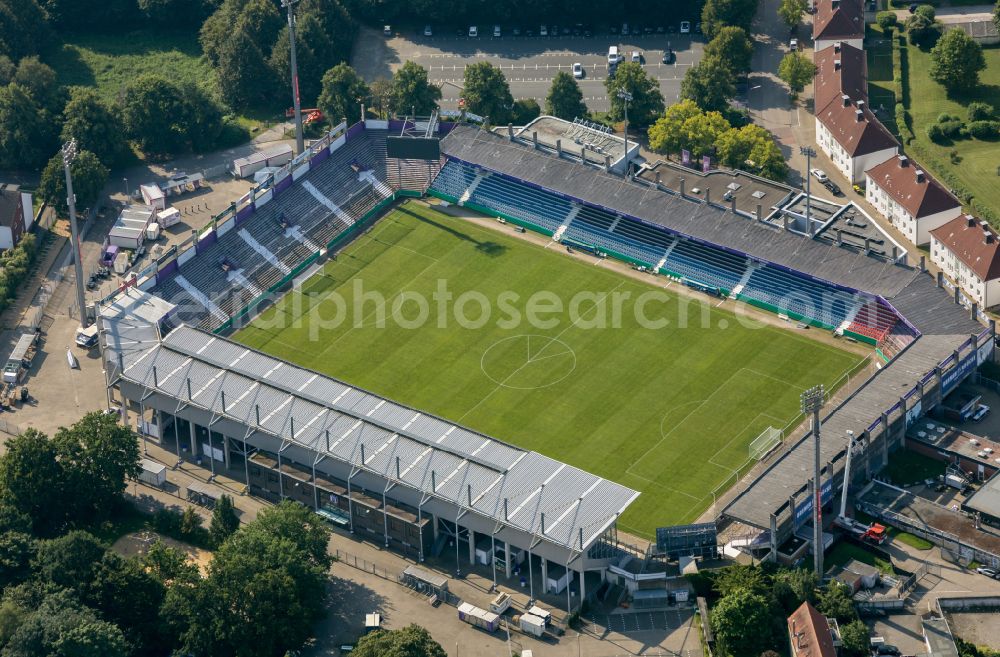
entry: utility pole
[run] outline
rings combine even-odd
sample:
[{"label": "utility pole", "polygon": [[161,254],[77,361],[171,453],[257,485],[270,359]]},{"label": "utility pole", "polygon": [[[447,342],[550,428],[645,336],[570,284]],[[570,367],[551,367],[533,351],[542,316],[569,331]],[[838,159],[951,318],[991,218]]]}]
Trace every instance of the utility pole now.
[{"label": "utility pole", "polygon": [[79,310],[80,327],[86,329],[88,324],[84,288],[80,243],[75,204],[75,195],[73,191],[70,167],[77,154],[77,144],[74,138],[63,145],[61,151],[64,168],[71,232],[72,243],[71,247],[74,259],[77,294],[77,299]]},{"label": "utility pole", "polygon": [[629,152],[628,139],[628,103],[633,100],[633,94],[623,88],[619,88],[617,92],[617,96],[624,101],[625,105],[624,117],[625,121],[624,133],[625,145],[625,174],[628,175],[629,167],[629,161],[628,156]]},{"label": "utility pole", "polygon": [[304,140],[297,67],[295,33],[295,25],[296,21],[293,8],[300,0],[282,0],[281,6],[287,9],[287,18],[289,29],[290,51],[290,57],[293,103],[296,134],[296,153],[301,154],[304,150]]},{"label": "utility pole", "polygon": [[813,484],[814,499],[812,499],[814,532],[813,540],[814,564],[816,575],[822,582],[823,570],[823,536],[821,503],[822,499],[820,436],[821,423],[819,414],[824,402],[824,388],[822,384],[805,390],[800,396],[802,413],[812,414],[812,431],[814,442],[814,465]]},{"label": "utility pole", "polygon": [[817,155],[816,150],[809,146],[800,146],[800,154],[805,155],[807,159],[807,167],[805,175],[806,179],[806,213],[807,231],[810,237],[814,236],[811,217],[811,158]]}]

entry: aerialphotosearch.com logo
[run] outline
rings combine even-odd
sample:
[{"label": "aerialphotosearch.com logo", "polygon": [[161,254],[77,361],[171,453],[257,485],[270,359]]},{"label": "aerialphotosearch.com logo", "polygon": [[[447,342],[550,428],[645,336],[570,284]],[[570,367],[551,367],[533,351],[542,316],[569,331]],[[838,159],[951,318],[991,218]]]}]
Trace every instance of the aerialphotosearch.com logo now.
[{"label": "aerialphotosearch.com logo", "polygon": [[[388,297],[379,290],[365,289],[364,279],[355,278],[349,287],[337,290],[289,295],[279,312],[265,313],[253,321],[256,327],[266,330],[309,327],[309,340],[319,340],[326,332],[348,326],[355,328],[384,328],[393,326],[411,330],[430,328],[446,329],[455,326],[470,330],[493,326],[503,330],[530,329],[547,331],[568,326],[584,330],[636,327],[651,330],[674,328],[728,328],[732,317],[740,327],[754,329],[767,326],[756,313],[751,314],[743,304],[733,304],[727,314],[713,312],[714,300],[653,289],[637,293],[617,288],[604,291],[583,290],[567,295],[548,290],[538,290],[528,296],[508,289],[489,296],[478,290],[465,290],[457,294],[452,290],[448,279],[438,279],[431,295],[415,290],[405,290]],[[815,300],[791,295],[785,301],[813,305]]]}]

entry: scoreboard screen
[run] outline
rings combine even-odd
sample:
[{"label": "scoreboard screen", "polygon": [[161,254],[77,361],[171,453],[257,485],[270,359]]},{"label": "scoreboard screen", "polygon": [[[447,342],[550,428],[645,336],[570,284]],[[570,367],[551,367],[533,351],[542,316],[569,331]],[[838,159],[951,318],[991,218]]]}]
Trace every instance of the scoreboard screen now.
[{"label": "scoreboard screen", "polygon": [[435,160],[440,159],[440,140],[436,138],[421,138],[394,136],[388,136],[387,141],[387,157],[402,159]]}]

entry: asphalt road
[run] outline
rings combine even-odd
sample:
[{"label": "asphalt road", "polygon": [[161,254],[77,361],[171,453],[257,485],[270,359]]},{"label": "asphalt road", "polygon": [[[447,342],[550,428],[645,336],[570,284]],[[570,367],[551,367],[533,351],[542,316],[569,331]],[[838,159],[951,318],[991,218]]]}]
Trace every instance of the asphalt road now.
[{"label": "asphalt road", "polygon": [[[412,34],[396,35],[389,40],[369,30],[360,40],[353,57],[355,67],[368,81],[389,75],[409,59],[428,69],[430,79],[442,85],[442,108],[457,109],[465,66],[487,60],[503,70],[515,99],[533,98],[543,103],[554,76],[560,71],[571,72],[574,63],[582,63],[586,75],[579,82],[586,102],[591,111],[607,111],[609,104],[604,83],[607,76],[607,54],[609,46],[617,44],[628,59],[633,51],[639,52],[645,69],[658,80],[667,105],[677,101],[681,82],[687,69],[700,59],[703,45],[698,35],[665,34],[633,37],[599,34],[589,38],[569,36],[552,37],[502,36],[459,37],[450,29],[447,34],[429,37]],[[676,61],[669,65],[662,64],[661,57],[668,46],[676,52]],[[492,26],[480,26],[480,33],[492,30]]]}]

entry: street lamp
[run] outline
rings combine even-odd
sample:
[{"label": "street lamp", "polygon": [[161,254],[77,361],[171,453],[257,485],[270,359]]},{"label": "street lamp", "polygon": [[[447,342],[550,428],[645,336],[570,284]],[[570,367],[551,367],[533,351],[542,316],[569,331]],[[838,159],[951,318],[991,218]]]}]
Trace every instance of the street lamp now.
[{"label": "street lamp", "polygon": [[129,205],[131,198],[130,198],[128,182],[127,177],[123,177],[124,189],[126,200],[126,204]]},{"label": "street lamp", "polygon": [[80,243],[75,204],[75,195],[73,191],[70,167],[78,152],[76,140],[72,139],[61,147],[61,152],[66,182],[67,200],[71,228],[72,248],[74,258],[80,325],[83,329],[87,328],[86,304],[85,299]]},{"label": "street lamp", "polygon": [[[817,577],[822,581],[823,571],[823,541],[821,501],[822,495],[822,486],[820,476],[821,467],[820,438],[821,424],[819,414],[824,402],[824,385],[817,385],[806,390],[800,395],[801,409],[803,413],[812,415],[812,432],[814,440],[814,459],[813,492],[815,497],[812,501],[814,532],[813,540],[814,558],[814,565]],[[793,510],[793,520],[795,515]]]},{"label": "street lamp", "polygon": [[628,174],[629,166],[628,125],[628,116],[627,112],[628,108],[628,103],[634,99],[632,93],[623,88],[619,88],[617,92],[617,97],[623,100],[625,104],[624,114],[625,124],[624,130],[625,148],[625,173]]},{"label": "street lamp", "polygon": [[296,128],[296,138],[297,154],[301,154],[304,150],[304,141],[297,68],[295,33],[296,20],[294,14],[293,8],[300,0],[282,0],[281,6],[287,9],[287,18],[289,29],[291,74],[292,84],[293,104]]},{"label": "street lamp", "polygon": [[811,158],[817,155],[816,150],[809,146],[800,146],[800,154],[805,155],[807,159],[806,180],[806,216],[807,228],[809,236],[813,237],[813,230],[811,218]]}]

